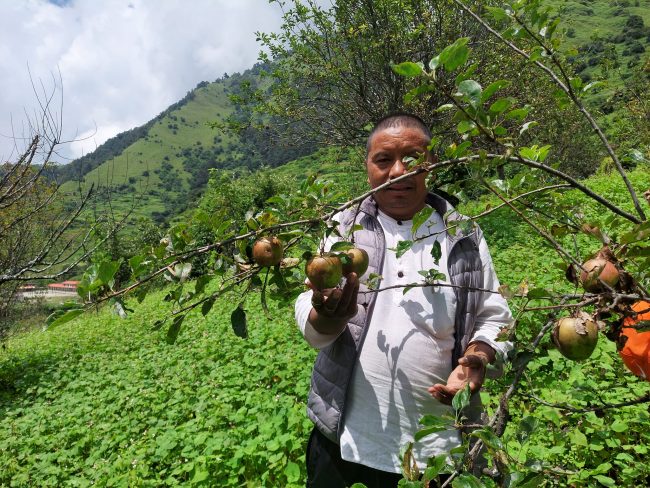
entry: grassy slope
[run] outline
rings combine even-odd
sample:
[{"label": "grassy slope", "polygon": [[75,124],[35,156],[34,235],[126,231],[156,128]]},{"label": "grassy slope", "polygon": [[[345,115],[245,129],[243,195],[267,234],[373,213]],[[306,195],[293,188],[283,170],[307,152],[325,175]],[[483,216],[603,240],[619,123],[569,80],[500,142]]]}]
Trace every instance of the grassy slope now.
[{"label": "grassy slope", "polygon": [[161,307],[163,292],[151,294],[130,319],[121,320],[107,310],[88,315],[54,331],[24,335],[11,341],[0,357],[0,410],[3,420],[0,432],[0,486],[87,486],[95,481],[101,486],[137,486],[186,485],[210,472],[209,486],[235,486],[294,486],[304,475],[303,450],[309,426],[304,414],[310,367],[314,354],[301,339],[288,312],[274,312],[278,320],[269,323],[256,305],[249,306],[250,336],[245,342],[230,331],[228,305],[214,311],[205,319],[197,313],[187,319],[176,345],[165,343],[165,330],[152,332],[151,324],[166,313]]},{"label": "grassy slope", "polygon": [[[164,117],[150,129],[146,138],[140,139],[131,145],[119,156],[101,165],[85,175],[83,185],[88,188],[91,183],[105,189],[112,186],[114,208],[120,212],[130,208],[134,195],[137,199],[136,214],[151,216],[151,212],[164,210],[163,200],[169,199],[170,195],[161,185],[161,179],[155,171],[166,161],[179,171],[178,187],[174,193],[182,193],[188,191],[187,174],[183,167],[183,158],[180,152],[183,148],[195,146],[199,143],[205,147],[213,147],[216,134],[222,137],[220,144],[224,149],[231,140],[231,136],[217,133],[214,129],[208,127],[207,123],[222,119],[230,113],[231,109],[225,91],[225,82],[219,81],[196,90],[194,99]],[[129,183],[129,177],[136,180],[127,191],[115,191],[115,187]],[[78,186],[75,182],[66,182],[61,189],[65,192],[72,191]],[[170,123],[178,126],[175,135]],[[148,170],[148,177],[142,174]],[[181,122],[184,117],[186,122]]]},{"label": "grassy slope", "polygon": [[[638,0],[639,6],[635,6],[636,1],[582,0],[546,0],[546,4],[552,7],[555,12],[561,12],[562,27],[566,29],[572,29],[575,37],[568,37],[564,39],[568,47],[576,48],[587,45],[597,39],[601,39],[609,43],[611,38],[626,31],[625,23],[630,15],[638,15],[642,17],[646,27],[650,26],[650,0]],[[590,99],[594,104],[598,105],[611,96],[625,85],[625,79],[630,75],[631,70],[627,65],[635,55],[622,53],[628,47],[623,43],[611,43],[615,48],[620,66],[616,69],[610,70],[606,75],[600,66],[590,66],[583,72],[595,80],[607,80],[607,85],[597,93],[590,95]],[[646,36],[637,40],[646,47],[646,52],[641,54],[641,59],[647,59],[650,54],[650,42]],[[613,120],[614,116],[604,117],[607,122]]]}]

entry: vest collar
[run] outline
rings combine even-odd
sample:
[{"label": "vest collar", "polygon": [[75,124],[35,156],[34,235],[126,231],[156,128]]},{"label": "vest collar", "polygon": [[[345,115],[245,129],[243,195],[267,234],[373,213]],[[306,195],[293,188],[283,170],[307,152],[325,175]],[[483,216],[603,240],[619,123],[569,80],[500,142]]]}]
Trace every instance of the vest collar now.
[{"label": "vest collar", "polygon": [[[448,225],[455,221],[468,220],[466,217],[457,212],[453,206],[446,200],[437,194],[430,192],[427,196],[425,202],[429,205],[443,218]],[[376,218],[378,213],[378,205],[372,196],[363,201],[360,207],[360,211]],[[470,235],[475,232],[474,225],[470,231],[465,231],[459,226],[447,233],[452,245],[459,240]]]}]

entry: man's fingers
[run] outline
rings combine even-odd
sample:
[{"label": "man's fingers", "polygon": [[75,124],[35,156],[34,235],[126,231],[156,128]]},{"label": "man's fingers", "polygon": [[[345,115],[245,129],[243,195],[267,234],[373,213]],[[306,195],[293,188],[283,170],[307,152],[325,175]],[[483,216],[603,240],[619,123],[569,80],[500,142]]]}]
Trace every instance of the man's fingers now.
[{"label": "man's fingers", "polygon": [[483,368],[487,365],[484,360],[481,356],[470,354],[459,359],[458,363],[464,367],[468,367],[474,369],[479,368]]},{"label": "man's fingers", "polygon": [[351,301],[354,300],[355,304],[356,305],[356,296],[358,289],[358,279],[355,273],[350,273],[346,279],[346,283],[342,291],[341,299],[340,299],[337,312],[343,316],[349,315],[348,312],[350,308]]},{"label": "man's fingers", "polygon": [[342,291],[340,288],[334,288],[325,301],[323,305],[323,309],[327,314],[331,315],[337,310],[339,303],[341,299]]},{"label": "man's fingers", "polygon": [[323,294],[319,291],[314,289],[311,301],[313,308],[317,311],[319,311],[322,307],[324,302],[324,298]]},{"label": "man's fingers", "polygon": [[452,401],[455,391],[445,385],[440,384],[436,384],[428,389],[431,395],[439,401],[444,404],[451,405]]}]

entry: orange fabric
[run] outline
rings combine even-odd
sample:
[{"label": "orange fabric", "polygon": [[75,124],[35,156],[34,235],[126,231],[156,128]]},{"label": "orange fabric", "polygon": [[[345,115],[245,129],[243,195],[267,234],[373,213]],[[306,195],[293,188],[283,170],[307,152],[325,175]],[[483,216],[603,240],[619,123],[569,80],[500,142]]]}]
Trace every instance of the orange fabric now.
[{"label": "orange fabric", "polygon": [[[636,319],[628,316],[623,323],[624,325],[620,333],[628,338],[624,346],[618,353],[627,367],[637,376],[650,381],[650,331],[640,332],[633,328],[624,326],[635,324],[640,321],[650,320],[650,311],[637,315]],[[650,309],[650,302],[641,301],[634,304],[631,308],[637,312]]]}]

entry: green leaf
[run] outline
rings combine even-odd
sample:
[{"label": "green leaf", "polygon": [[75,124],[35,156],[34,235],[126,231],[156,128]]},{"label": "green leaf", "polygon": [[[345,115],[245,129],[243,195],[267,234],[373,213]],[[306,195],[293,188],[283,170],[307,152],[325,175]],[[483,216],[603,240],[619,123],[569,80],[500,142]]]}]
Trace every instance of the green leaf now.
[{"label": "green leaf", "polygon": [[457,130],[459,134],[463,134],[472,130],[477,126],[474,122],[468,120],[464,120],[458,123]]},{"label": "green leaf", "polygon": [[452,45],[448,46],[440,53],[439,58],[440,63],[444,66],[445,70],[449,72],[453,71],[466,62],[469,55],[469,50],[466,45],[470,38],[458,38]]},{"label": "green leaf", "polygon": [[499,80],[492,83],[485,88],[482,93],[481,98],[481,102],[483,103],[493,96],[497,91],[510,85],[511,82],[504,80]]},{"label": "green leaf", "polygon": [[114,277],[120,266],[121,260],[116,261],[104,261],[100,263],[97,274],[97,278],[105,285],[112,288],[114,283]]},{"label": "green leaf", "polygon": [[289,460],[285,468],[284,473],[289,483],[297,483],[300,479],[300,468],[298,464]]},{"label": "green leaf", "polygon": [[503,98],[499,99],[492,104],[488,110],[492,113],[501,113],[507,110],[512,106],[513,102],[513,98],[507,97],[509,98]]},{"label": "green leaf", "polygon": [[450,419],[445,418],[431,414],[427,414],[420,418],[419,424],[425,426],[443,426],[448,429],[452,424]]},{"label": "green leaf", "polygon": [[447,454],[441,454],[429,459],[427,462],[427,467],[425,471],[424,476],[430,480],[433,480],[447,464]]},{"label": "green leaf", "polygon": [[143,255],[137,255],[131,257],[128,261],[130,268],[131,266],[133,276],[137,278],[142,272],[144,267],[142,263],[146,264],[145,260],[147,256]]},{"label": "green leaf", "polygon": [[455,394],[452,400],[452,407],[458,412],[465,408],[469,403],[471,394],[469,384],[461,390]]},{"label": "green leaf", "polygon": [[458,86],[458,90],[463,96],[467,97],[468,101],[473,107],[477,107],[481,102],[481,98],[482,90],[481,85],[477,82],[473,80],[463,80]]},{"label": "green leaf", "polygon": [[569,435],[570,439],[571,437],[571,442],[576,446],[588,446],[588,442],[586,436],[582,432],[577,429],[574,429]]},{"label": "green leaf", "polygon": [[430,426],[432,427],[427,427],[416,432],[414,436],[414,441],[418,441],[425,437],[434,433],[442,431],[447,430],[448,426]]},{"label": "green leaf", "polygon": [[432,247],[431,254],[434,259],[434,262],[437,266],[442,255],[441,245],[440,242],[436,240],[433,245]]},{"label": "green leaf", "polygon": [[210,282],[213,277],[214,276],[208,275],[201,275],[197,280],[195,284],[195,292],[194,290],[195,295],[198,295],[203,293],[207,284]]},{"label": "green leaf", "polygon": [[66,312],[59,310],[50,315],[47,319],[46,323],[48,329],[54,328],[72,320],[83,313],[84,309],[73,309]]},{"label": "green leaf", "polygon": [[413,216],[412,223],[412,235],[416,235],[417,230],[429,219],[433,212],[433,208],[427,205],[419,211]]},{"label": "green leaf", "polygon": [[481,480],[470,474],[461,474],[452,481],[452,488],[483,488],[486,486],[480,481]]},{"label": "green leaf", "polygon": [[435,110],[438,112],[442,112],[448,110],[449,110],[455,107],[455,105],[451,103],[447,103],[440,106]]},{"label": "green leaf", "polygon": [[628,244],[639,241],[642,241],[650,237],[650,220],[642,223],[635,226],[631,231],[626,233],[621,236],[620,240],[621,244]]},{"label": "green leaf", "polygon": [[339,252],[346,251],[350,249],[354,248],[354,244],[350,242],[342,241],[340,241],[333,244],[330,249],[331,252]]},{"label": "green leaf", "polygon": [[628,424],[621,420],[617,419],[612,423],[611,428],[614,432],[620,433],[624,432],[628,430]]},{"label": "green leaf", "polygon": [[510,19],[510,18],[508,14],[505,9],[497,7],[493,7],[487,6],[486,8],[492,17],[496,22],[506,21]]},{"label": "green leaf", "polygon": [[505,118],[509,120],[509,119],[522,120],[527,116],[531,109],[530,107],[522,107],[524,108],[515,109],[509,112],[505,115]]},{"label": "green leaf", "polygon": [[596,475],[592,477],[594,478],[601,484],[608,487],[612,487],[616,486],[616,481],[613,479],[609,477],[602,475]]},{"label": "green leaf", "polygon": [[423,69],[424,67],[422,63],[406,62],[398,64],[391,64],[392,70],[399,75],[406,77],[414,77],[418,76],[423,73]]},{"label": "green leaf", "polygon": [[231,325],[234,332],[237,336],[245,339],[248,337],[247,326],[247,319],[245,310],[243,308],[243,303],[240,303],[233,311],[231,314]]},{"label": "green leaf", "polygon": [[431,85],[424,84],[410,90],[405,94],[403,99],[405,104],[411,103],[415,98],[427,93],[434,91],[435,87]]},{"label": "green leaf", "polygon": [[527,294],[526,293],[527,298],[532,299],[539,299],[547,297],[551,295],[551,294],[548,290],[541,288],[534,288],[530,290],[529,290]]},{"label": "green leaf", "polygon": [[404,255],[407,251],[411,249],[414,243],[415,242],[408,240],[410,241],[398,241],[397,246],[396,248],[390,249],[396,253],[396,257],[399,258]]},{"label": "green leaf", "polygon": [[404,295],[409,291],[418,285],[416,283],[412,283],[408,285],[406,285],[403,289],[403,295]]},{"label": "green leaf", "polygon": [[191,483],[196,484],[200,483],[208,479],[210,475],[209,471],[206,469],[196,469],[195,467],[194,474],[194,475],[191,481]]},{"label": "green leaf", "polygon": [[530,416],[526,416],[521,420],[517,426],[517,430],[516,437],[520,444],[524,444],[528,439],[537,429],[539,425],[539,420],[534,417]]},{"label": "green leaf", "polygon": [[482,428],[484,429],[479,429],[472,432],[471,435],[480,439],[481,439],[486,446],[492,449],[498,450],[502,450],[504,446],[500,438],[492,431],[487,428]]},{"label": "green leaf", "polygon": [[186,315],[177,315],[174,319],[167,332],[166,337],[166,342],[169,344],[174,344],[176,341],[180,332],[181,326],[184,319]]}]

